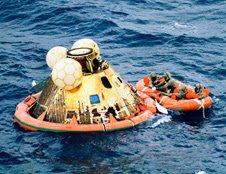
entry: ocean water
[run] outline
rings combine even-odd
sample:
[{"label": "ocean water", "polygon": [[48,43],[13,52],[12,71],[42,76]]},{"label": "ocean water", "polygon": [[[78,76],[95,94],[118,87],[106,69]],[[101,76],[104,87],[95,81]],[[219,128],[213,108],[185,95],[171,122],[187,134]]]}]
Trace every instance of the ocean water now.
[{"label": "ocean water", "polygon": [[[15,173],[19,174],[48,173],[133,173],[180,174],[211,173],[222,174],[226,173],[226,22],[226,2],[222,0],[158,0],[123,0],[113,1],[99,0],[93,1],[71,0],[47,1],[35,0],[1,0],[0,5],[0,132],[0,173]],[[212,108],[206,112],[206,118],[197,113],[190,113],[185,115],[171,112],[167,115],[158,114],[147,122],[129,130],[107,133],[75,134],[62,134],[43,132],[29,132],[25,131],[11,121],[16,105],[31,93],[31,84],[34,79],[38,83],[47,77],[51,72],[45,62],[45,57],[48,50],[53,47],[59,45],[70,48],[74,41],[85,37],[92,38],[100,45],[102,57],[109,61],[113,66],[125,79],[134,84],[144,76],[153,71],[161,74],[167,71],[171,72],[175,78],[188,84],[193,85],[199,82],[210,89],[214,102]]]}]

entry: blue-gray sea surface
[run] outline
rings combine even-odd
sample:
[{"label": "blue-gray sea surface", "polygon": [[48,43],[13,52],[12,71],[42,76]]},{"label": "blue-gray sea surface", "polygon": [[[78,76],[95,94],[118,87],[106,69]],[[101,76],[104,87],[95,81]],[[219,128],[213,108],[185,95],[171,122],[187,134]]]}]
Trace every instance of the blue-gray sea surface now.
[{"label": "blue-gray sea surface", "polygon": [[[202,171],[208,174],[213,173],[222,174],[226,173],[226,56],[226,2],[222,0],[158,0],[122,0],[114,1],[98,0],[94,1],[72,0],[47,1],[27,0],[1,0],[0,5],[0,116],[0,173],[12,173],[23,174],[32,173],[116,173],[192,174]],[[175,78],[188,84],[193,85],[199,82],[210,89],[214,103],[211,109],[205,113],[206,118],[202,118],[202,115],[193,113],[185,115],[177,114],[172,112],[168,115],[158,114],[147,122],[132,129],[110,133],[74,134],[62,134],[43,132],[29,132],[25,131],[11,121],[16,105],[31,93],[31,83],[34,79],[38,83],[47,77],[51,72],[45,61],[45,57],[48,50],[53,47],[59,45],[70,48],[74,41],[85,37],[92,38],[100,45],[102,57],[109,61],[118,72],[129,82],[134,84],[145,75],[153,71],[161,74],[167,71],[171,72]]]}]

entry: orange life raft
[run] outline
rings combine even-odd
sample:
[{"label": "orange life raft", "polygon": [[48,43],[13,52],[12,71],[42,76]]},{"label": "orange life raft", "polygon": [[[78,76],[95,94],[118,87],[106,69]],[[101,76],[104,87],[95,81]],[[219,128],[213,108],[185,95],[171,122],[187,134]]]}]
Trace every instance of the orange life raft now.
[{"label": "orange life raft", "polygon": [[[160,104],[166,108],[175,110],[180,111],[194,111],[198,110],[202,108],[210,108],[212,103],[212,100],[210,96],[208,96],[203,99],[190,99],[176,100],[164,95],[159,95],[160,91],[156,90],[153,90],[149,87],[145,86],[144,80],[143,79],[136,83],[136,89],[140,92],[147,94],[148,96],[157,100]],[[177,81],[178,84],[182,82]],[[189,86],[186,87],[190,88]]]},{"label": "orange life raft", "polygon": [[140,92],[141,96],[142,101],[143,99],[144,105],[142,106],[138,106],[138,111],[137,115],[132,115],[127,117],[123,120],[121,120],[117,121],[113,116],[110,116],[110,122],[108,123],[94,124],[78,124],[76,119],[74,116],[69,123],[56,123],[44,121],[45,112],[42,114],[37,118],[32,117],[29,113],[29,111],[35,103],[39,97],[41,93],[40,91],[39,93],[29,96],[23,101],[17,105],[15,114],[14,115],[13,120],[19,124],[22,127],[27,130],[34,131],[40,130],[40,131],[63,132],[107,132],[131,128],[139,124],[148,120],[156,111],[155,105],[153,100],[149,98],[146,94]]}]

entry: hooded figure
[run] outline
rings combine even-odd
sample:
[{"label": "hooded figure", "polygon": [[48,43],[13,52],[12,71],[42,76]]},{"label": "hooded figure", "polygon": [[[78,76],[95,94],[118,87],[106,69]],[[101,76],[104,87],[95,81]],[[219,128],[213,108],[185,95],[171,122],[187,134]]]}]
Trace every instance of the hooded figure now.
[{"label": "hooded figure", "polygon": [[175,88],[176,88],[176,84],[175,80],[171,78],[171,74],[169,72],[165,72],[167,73],[164,73],[163,78],[164,76],[164,81],[160,83],[157,85],[156,86],[157,89],[163,92],[170,93],[172,93]]}]

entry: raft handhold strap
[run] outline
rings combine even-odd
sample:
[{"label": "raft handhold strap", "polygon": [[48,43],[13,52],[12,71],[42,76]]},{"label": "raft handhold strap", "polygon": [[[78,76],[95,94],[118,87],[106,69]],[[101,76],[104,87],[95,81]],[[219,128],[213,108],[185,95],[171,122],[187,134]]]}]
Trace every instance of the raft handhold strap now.
[{"label": "raft handhold strap", "polygon": [[163,96],[160,101],[159,103],[161,104],[165,98],[169,97],[167,96]]},{"label": "raft handhold strap", "polygon": [[205,99],[200,100],[196,99],[193,100],[198,103],[200,105],[199,108],[196,109],[198,110],[202,108],[203,110],[203,118],[207,118],[205,116]]},{"label": "raft handhold strap", "polygon": [[205,100],[203,98],[201,101],[201,106],[203,110],[203,118],[207,118],[205,116],[205,106],[204,108]]}]

